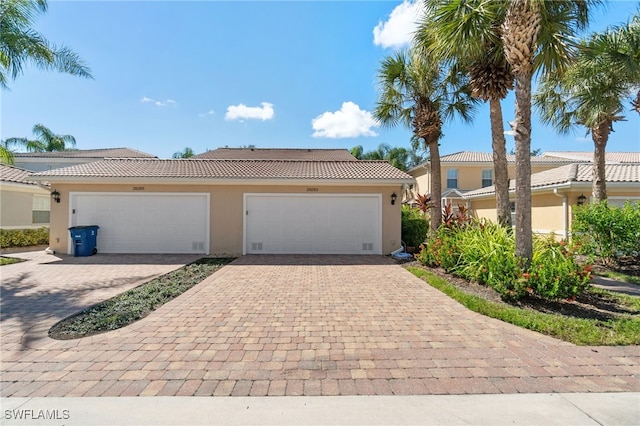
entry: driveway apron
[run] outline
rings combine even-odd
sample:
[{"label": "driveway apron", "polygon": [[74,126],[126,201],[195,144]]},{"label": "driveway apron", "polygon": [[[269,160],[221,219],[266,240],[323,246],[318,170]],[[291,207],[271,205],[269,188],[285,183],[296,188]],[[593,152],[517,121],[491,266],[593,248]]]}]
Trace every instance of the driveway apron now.
[{"label": "driveway apron", "polygon": [[640,392],[640,352],[637,347],[580,347],[473,313],[383,256],[243,256],[144,319],[123,329],[78,340],[58,341],[47,338],[47,331],[60,318],[179,265],[91,264],[91,271],[69,280],[43,278],[61,274],[67,279],[85,266],[68,260],[57,267],[40,263],[2,267],[2,396],[153,396],[154,395],[266,396],[266,395],[486,394],[536,392]]}]

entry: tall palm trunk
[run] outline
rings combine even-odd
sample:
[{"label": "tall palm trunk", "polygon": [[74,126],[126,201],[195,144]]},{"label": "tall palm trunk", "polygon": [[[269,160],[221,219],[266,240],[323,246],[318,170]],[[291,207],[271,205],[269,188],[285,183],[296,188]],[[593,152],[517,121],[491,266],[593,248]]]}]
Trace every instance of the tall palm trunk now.
[{"label": "tall palm trunk", "polygon": [[431,198],[430,221],[430,230],[433,234],[437,230],[440,225],[442,218],[442,208],[441,197],[442,189],[441,166],[438,140],[428,142],[431,168],[431,177],[430,188]]},{"label": "tall palm trunk", "polygon": [[606,188],[605,165],[606,161],[605,156],[605,150],[609,135],[611,126],[610,120],[602,121],[597,129],[592,129],[592,139],[594,143],[593,178],[592,193],[595,203],[600,202],[607,199]]},{"label": "tall palm trunk", "polygon": [[503,131],[504,125],[500,99],[490,98],[490,117],[492,137],[492,144],[494,171],[494,183],[496,191],[497,221],[500,225],[508,227],[511,226],[511,221],[509,195],[509,179],[507,162],[506,157],[506,142]]},{"label": "tall palm trunk", "polygon": [[525,260],[526,267],[531,262],[533,250],[533,243],[531,209],[531,162],[530,158],[531,136],[531,75],[522,76],[516,72],[516,90],[515,123],[514,127],[515,133],[516,165],[516,202],[515,235],[516,243],[515,254]]},{"label": "tall palm trunk", "polygon": [[516,83],[515,90],[516,101],[514,126],[516,155],[516,221],[515,225],[516,237],[515,255],[524,260],[523,268],[528,268],[532,258],[533,248],[533,241],[531,217],[531,163],[530,158],[531,136],[531,83],[533,75],[533,61],[541,26],[542,17],[539,8],[539,4],[531,0],[512,0],[509,5],[505,20],[502,27],[503,31],[502,36],[506,59],[509,63],[515,76]]}]

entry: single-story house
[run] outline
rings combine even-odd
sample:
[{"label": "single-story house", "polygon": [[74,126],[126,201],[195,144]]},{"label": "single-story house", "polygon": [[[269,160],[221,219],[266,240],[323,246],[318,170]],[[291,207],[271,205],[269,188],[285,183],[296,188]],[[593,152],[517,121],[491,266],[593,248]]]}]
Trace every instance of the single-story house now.
[{"label": "single-story house", "polygon": [[45,227],[49,227],[49,222],[51,195],[46,183],[40,183],[29,178],[31,172],[17,167],[4,164],[0,164],[0,229],[23,229]]},{"label": "single-story house", "polygon": [[[534,233],[545,234],[553,233],[565,239],[569,236],[573,214],[573,210],[578,204],[591,202],[593,164],[589,163],[574,163],[531,175],[532,227]],[[608,204],[621,206],[628,200],[632,202],[640,201],[640,163],[617,163],[605,165],[605,173]],[[467,205],[476,217],[496,221],[495,187],[492,186],[471,191],[463,194]],[[515,214],[515,180],[510,180],[510,197],[512,201],[512,215]]]},{"label": "single-story house", "polygon": [[60,168],[102,160],[106,158],[157,158],[156,156],[129,148],[106,148],[102,149],[76,150],[72,149],[63,151],[43,152],[14,153],[14,165],[23,169],[37,172]]},{"label": "single-story house", "polygon": [[[50,182],[62,200],[51,207],[50,247],[56,251],[71,254],[73,250],[68,227],[84,225],[98,225],[97,248],[99,253],[199,253],[215,255],[319,253],[324,254],[388,254],[401,246],[401,187],[414,181],[412,177],[383,161],[335,160],[333,150],[289,150],[286,158],[272,159],[273,153],[262,152],[262,159],[183,159],[167,160],[142,158],[110,159],[32,174],[32,179]],[[227,156],[238,155],[239,151],[233,150]]]}]

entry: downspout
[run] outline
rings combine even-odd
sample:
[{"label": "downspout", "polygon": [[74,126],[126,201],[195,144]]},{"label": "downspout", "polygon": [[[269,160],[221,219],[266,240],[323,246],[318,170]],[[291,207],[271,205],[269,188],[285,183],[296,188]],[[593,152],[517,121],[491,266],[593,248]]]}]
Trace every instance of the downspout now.
[{"label": "downspout", "polygon": [[563,210],[563,236],[564,240],[568,240],[568,198],[566,194],[561,194],[558,190],[558,188],[554,188],[554,195],[555,195],[562,198]]}]

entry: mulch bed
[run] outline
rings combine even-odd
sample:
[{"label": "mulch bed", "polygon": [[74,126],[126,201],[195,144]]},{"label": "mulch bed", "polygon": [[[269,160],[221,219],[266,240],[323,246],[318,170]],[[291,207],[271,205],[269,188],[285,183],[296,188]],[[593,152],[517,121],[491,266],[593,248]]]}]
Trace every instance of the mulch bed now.
[{"label": "mulch bed", "polygon": [[635,310],[624,304],[619,303],[615,298],[599,292],[588,291],[579,296],[574,300],[563,300],[551,301],[533,297],[526,297],[516,302],[506,302],[502,300],[498,292],[488,286],[474,283],[447,273],[442,268],[430,268],[416,261],[403,263],[405,267],[409,266],[424,269],[444,279],[464,292],[478,296],[495,303],[507,305],[538,312],[588,319],[595,319],[605,321],[629,315],[640,315],[640,311]]}]

